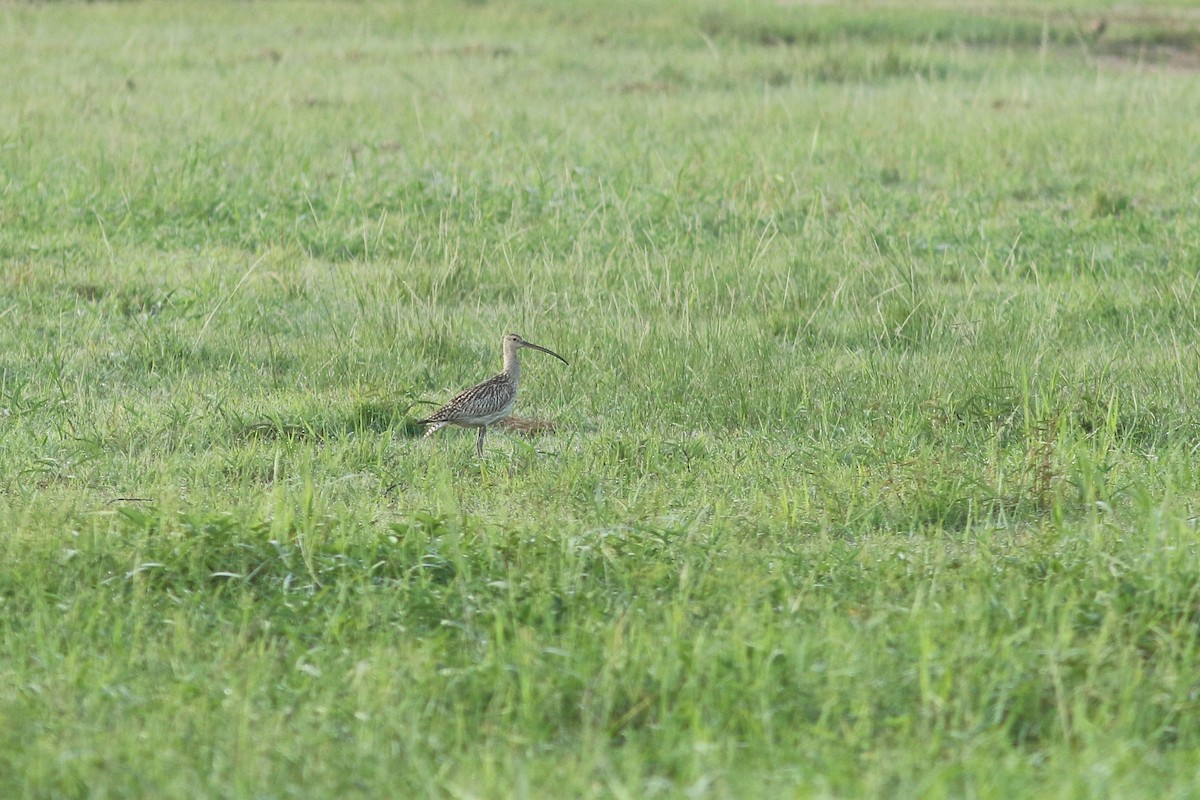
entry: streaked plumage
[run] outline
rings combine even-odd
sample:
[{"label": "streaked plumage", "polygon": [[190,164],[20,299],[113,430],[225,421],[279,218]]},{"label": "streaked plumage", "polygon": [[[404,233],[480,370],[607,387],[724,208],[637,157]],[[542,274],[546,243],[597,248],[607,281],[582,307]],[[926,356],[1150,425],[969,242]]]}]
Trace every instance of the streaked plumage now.
[{"label": "streaked plumage", "polygon": [[424,436],[430,436],[449,425],[479,429],[476,446],[478,456],[482,458],[487,426],[507,417],[515,404],[520,380],[520,367],[517,351],[522,348],[532,348],[550,354],[567,364],[565,359],[548,349],[526,341],[516,334],[506,334],[503,339],[504,366],[500,373],[460,393],[427,418],[418,422],[430,426]]}]

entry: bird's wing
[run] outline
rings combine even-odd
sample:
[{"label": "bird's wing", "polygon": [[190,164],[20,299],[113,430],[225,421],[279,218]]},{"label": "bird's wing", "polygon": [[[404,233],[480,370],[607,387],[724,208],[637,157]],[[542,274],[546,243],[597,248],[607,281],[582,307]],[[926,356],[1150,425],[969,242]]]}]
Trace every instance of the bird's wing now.
[{"label": "bird's wing", "polygon": [[503,375],[497,375],[458,394],[421,423],[432,423],[442,421],[450,421],[466,412],[473,416],[485,416],[490,413],[496,413],[505,407],[515,393],[511,384]]}]

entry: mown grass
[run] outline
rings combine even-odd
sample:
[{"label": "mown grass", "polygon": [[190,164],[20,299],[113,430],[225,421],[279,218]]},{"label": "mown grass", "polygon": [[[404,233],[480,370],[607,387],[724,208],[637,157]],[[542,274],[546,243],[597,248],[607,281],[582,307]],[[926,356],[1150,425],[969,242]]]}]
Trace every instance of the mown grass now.
[{"label": "mown grass", "polygon": [[[1197,20],[1185,2],[1135,9],[1082,1],[1045,8],[680,4],[335,3],[19,5],[0,10],[0,692],[0,794],[6,797],[1015,797],[1193,797],[1200,779],[1196,445],[1200,150],[1195,139]],[[499,335],[512,329],[565,355],[571,367],[529,353],[519,412],[554,429],[492,434],[481,466],[469,434],[451,431],[420,443],[415,418],[499,365]]]}]

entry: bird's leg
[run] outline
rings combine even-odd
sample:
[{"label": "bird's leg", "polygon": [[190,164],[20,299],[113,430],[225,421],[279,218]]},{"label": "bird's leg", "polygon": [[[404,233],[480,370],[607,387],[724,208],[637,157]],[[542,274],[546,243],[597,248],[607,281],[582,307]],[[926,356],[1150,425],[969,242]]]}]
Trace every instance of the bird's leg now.
[{"label": "bird's leg", "polygon": [[483,444],[487,428],[486,426],[480,426],[477,441],[477,446],[476,446],[478,458],[481,460],[483,459]]}]

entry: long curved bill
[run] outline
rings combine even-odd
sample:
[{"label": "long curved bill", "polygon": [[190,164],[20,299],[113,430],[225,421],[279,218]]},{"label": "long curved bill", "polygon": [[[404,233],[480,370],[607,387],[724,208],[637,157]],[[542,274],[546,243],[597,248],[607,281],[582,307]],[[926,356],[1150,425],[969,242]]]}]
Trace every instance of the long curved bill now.
[{"label": "long curved bill", "polygon": [[562,356],[546,348],[527,341],[523,341],[522,346],[539,350],[557,358],[565,364],[570,364]]}]

